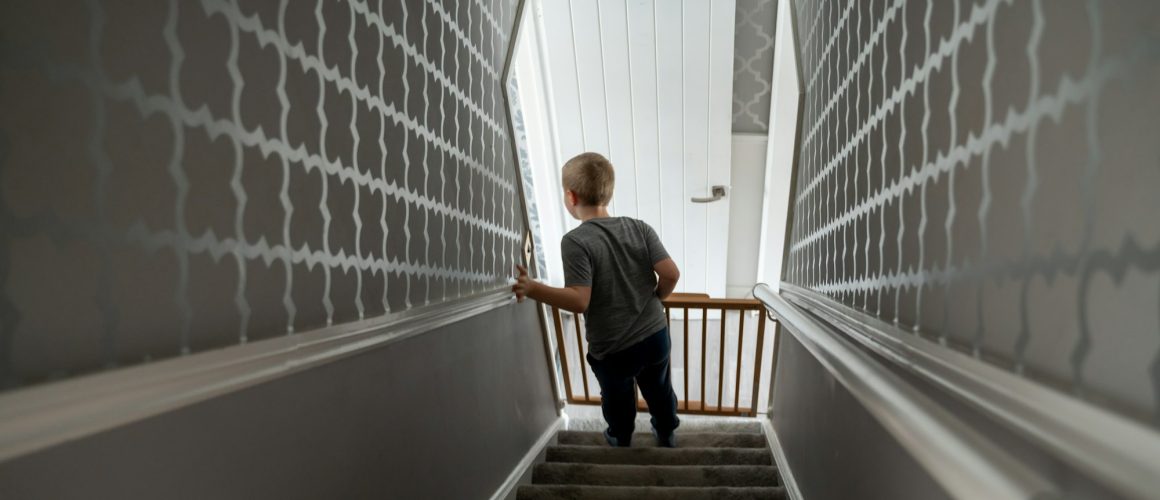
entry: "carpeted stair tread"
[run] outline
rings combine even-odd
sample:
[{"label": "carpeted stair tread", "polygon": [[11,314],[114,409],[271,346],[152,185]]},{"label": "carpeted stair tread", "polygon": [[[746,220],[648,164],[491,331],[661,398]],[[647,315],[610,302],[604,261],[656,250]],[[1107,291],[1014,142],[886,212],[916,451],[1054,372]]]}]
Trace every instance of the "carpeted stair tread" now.
[{"label": "carpeted stair tread", "polygon": [[[733,448],[767,448],[766,438],[761,434],[747,433],[703,432],[682,432],[678,429],[677,436],[678,447],[701,448],[710,447]],[[558,435],[558,443],[562,445],[608,446],[602,432],[586,431],[561,431]],[[651,433],[638,432],[633,435],[632,447],[656,447],[656,440]]]},{"label": "carpeted stair tread", "polygon": [[596,463],[601,464],[670,465],[773,465],[771,452],[767,449],[743,448],[693,448],[679,447],[674,449],[668,448],[619,448],[591,446],[560,445],[548,447],[546,455],[546,462]]},{"label": "carpeted stair tread", "polygon": [[[678,429],[677,448],[657,448],[655,438],[648,432],[634,433],[632,448],[609,447],[602,434],[604,422],[573,421],[567,430],[559,432],[556,437],[557,444],[546,448],[543,462],[532,468],[531,484],[519,487],[516,498],[527,500],[567,499],[572,500],[596,499],[627,500],[672,499],[751,499],[787,498],[761,427],[752,421],[698,421],[691,419]],[[647,429],[649,424],[638,419],[637,429]]]},{"label": "carpeted stair tread", "polygon": [[[729,433],[745,433],[763,435],[763,430],[760,422],[749,420],[731,421],[683,419],[677,431],[678,435],[685,433],[706,433],[710,432]],[[580,418],[570,420],[567,426],[567,430],[601,432],[607,428],[607,423],[602,419],[593,419]],[[644,415],[635,421],[635,428],[646,432],[651,426],[648,415]]]},{"label": "carpeted stair tread", "polygon": [[541,463],[533,468],[533,484],[557,484],[611,486],[650,486],[709,487],[713,486],[752,487],[779,486],[779,479],[776,468],[772,466],[731,465],[723,466],[699,466],[617,465],[574,463]]},{"label": "carpeted stair tread", "polygon": [[708,488],[686,487],[650,487],[606,486],[552,485],[526,485],[520,487],[517,493],[517,500],[691,500],[739,500],[762,499],[781,499],[786,498],[784,487],[714,487]]}]

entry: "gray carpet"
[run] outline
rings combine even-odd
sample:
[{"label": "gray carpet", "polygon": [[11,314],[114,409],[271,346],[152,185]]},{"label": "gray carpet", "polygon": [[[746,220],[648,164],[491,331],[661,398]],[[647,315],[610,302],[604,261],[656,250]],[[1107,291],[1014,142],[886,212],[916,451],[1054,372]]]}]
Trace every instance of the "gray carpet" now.
[{"label": "gray carpet", "polygon": [[[768,444],[763,434],[747,433],[715,432],[685,432],[678,432],[679,446],[683,448],[748,448],[765,449]],[[557,436],[559,445],[608,446],[601,432],[562,431]],[[655,438],[649,433],[638,432],[634,434],[632,441],[632,447],[656,447]]]},{"label": "gray carpet", "polygon": [[[681,423],[677,433],[717,432],[722,433],[745,433],[763,435],[761,423],[755,419],[712,417],[693,415],[681,415]],[[599,407],[594,407],[596,416],[589,418],[571,418],[567,425],[567,430],[602,432],[608,425],[599,414]],[[634,424],[637,429],[651,429],[650,416],[646,414],[639,417]]]},{"label": "gray carpet", "polygon": [[659,448],[651,434],[636,433],[631,448],[611,448],[600,432],[562,431],[557,435],[557,444],[546,449],[546,462],[534,466],[531,485],[521,486],[517,491],[518,500],[581,499],[775,499],[786,498],[764,436],[750,429],[728,429],[734,432],[709,432],[703,427],[686,431],[683,425],[678,434],[678,449]]},{"label": "gray carpet", "polygon": [[744,487],[740,488],[728,487],[627,487],[564,485],[533,485],[521,487],[518,499],[539,500],[751,500],[780,499],[785,497],[784,489],[779,487]]}]

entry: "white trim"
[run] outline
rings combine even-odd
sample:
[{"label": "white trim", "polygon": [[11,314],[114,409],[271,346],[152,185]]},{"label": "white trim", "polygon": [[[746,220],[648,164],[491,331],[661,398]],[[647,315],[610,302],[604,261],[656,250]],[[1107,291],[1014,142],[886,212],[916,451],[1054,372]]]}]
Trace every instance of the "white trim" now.
[{"label": "white trim", "polygon": [[734,141],[752,143],[767,143],[770,137],[766,134],[758,133],[736,132],[731,132],[731,136]]},{"label": "white trim", "polygon": [[866,352],[860,349],[843,335],[770,289],[767,285],[759,284],[754,289],[754,296],[782,320],[781,324],[846,389],[951,496],[962,498],[1028,498],[1059,495],[1056,486],[1040,473],[973,428]]},{"label": "white trim", "polygon": [[491,500],[505,500],[518,487],[521,480],[527,471],[534,465],[542,451],[547,447],[563,424],[567,415],[561,415],[546,429],[537,441],[528,451],[492,496]]},{"label": "white trim", "polygon": [[771,92],[761,214],[756,281],[770,283],[776,291],[784,266],[784,247],[792,228],[793,186],[798,128],[803,100],[798,72],[796,29],[793,20],[793,5],[784,1],[777,4]]},{"label": "white trim", "polygon": [[0,462],[103,431],[314,367],[427,332],[512,303],[514,298],[506,286],[478,295],[371,319],[125,368],[17,390],[0,395]]},{"label": "white trim", "polygon": [[788,496],[792,500],[801,500],[803,497],[791,470],[787,457],[774,428],[773,428],[770,414],[766,418],[762,418],[762,427],[769,447],[773,455],[779,476]]}]

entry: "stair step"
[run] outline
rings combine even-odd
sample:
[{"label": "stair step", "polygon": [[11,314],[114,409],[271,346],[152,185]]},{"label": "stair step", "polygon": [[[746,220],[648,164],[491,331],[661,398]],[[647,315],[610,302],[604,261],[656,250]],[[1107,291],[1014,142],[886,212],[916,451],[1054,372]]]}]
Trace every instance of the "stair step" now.
[{"label": "stair step", "polygon": [[738,448],[621,448],[567,445],[549,446],[546,455],[546,462],[561,462],[603,464],[667,465],[773,465],[771,453],[768,449]]},{"label": "stair step", "polygon": [[613,486],[663,486],[698,487],[721,486],[744,487],[779,486],[779,479],[776,467],[741,465],[713,466],[671,465],[667,466],[645,465],[618,465],[563,463],[543,463],[534,466],[532,482],[536,484],[557,484]]},{"label": "stair step", "polygon": [[[677,433],[707,433],[711,432],[763,434],[762,424],[758,421],[741,419],[729,420],[703,420],[687,418],[683,418]],[[572,418],[567,425],[567,430],[601,432],[607,428],[607,423],[601,418]],[[651,426],[648,415],[644,415],[638,418],[635,423],[636,428],[647,431]]]},{"label": "stair step", "polygon": [[517,490],[517,500],[697,500],[722,500],[777,499],[787,498],[784,488],[780,487],[715,487],[707,488],[685,487],[600,486],[556,485],[524,485]]},{"label": "stair step", "polygon": [[[700,448],[767,448],[766,438],[761,434],[747,433],[699,432],[685,432],[677,431],[677,442],[679,447]],[[608,446],[602,432],[582,431],[560,431],[558,435],[558,443],[562,445]],[[638,432],[633,435],[632,447],[656,447],[656,440],[651,433]]]}]

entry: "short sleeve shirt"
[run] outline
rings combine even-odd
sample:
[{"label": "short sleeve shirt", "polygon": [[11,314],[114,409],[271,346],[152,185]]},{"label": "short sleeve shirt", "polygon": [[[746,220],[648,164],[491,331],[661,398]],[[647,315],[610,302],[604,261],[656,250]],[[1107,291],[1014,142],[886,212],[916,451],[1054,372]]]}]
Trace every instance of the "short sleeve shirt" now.
[{"label": "short sleeve shirt", "polygon": [[657,263],[670,257],[653,228],[643,221],[624,216],[589,219],[565,235],[561,243],[562,256],[566,286],[588,286],[592,288],[589,306],[585,314],[586,332],[590,354],[597,359],[629,347],[658,332],[666,326],[663,307],[656,293],[657,279],[652,267]]}]

